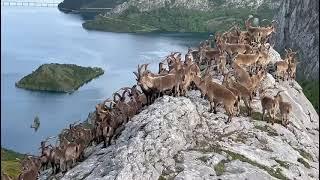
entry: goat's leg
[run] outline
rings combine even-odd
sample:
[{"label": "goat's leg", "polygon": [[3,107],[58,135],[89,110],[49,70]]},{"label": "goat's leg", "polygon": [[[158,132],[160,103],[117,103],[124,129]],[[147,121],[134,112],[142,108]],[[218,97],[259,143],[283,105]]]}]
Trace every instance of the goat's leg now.
[{"label": "goat's leg", "polygon": [[217,102],[213,102],[214,104],[214,114],[217,114],[217,112],[216,108],[218,103]]},{"label": "goat's leg", "polygon": [[112,136],[109,136],[108,143],[109,147],[111,144]]},{"label": "goat's leg", "polygon": [[284,116],[286,115],[281,115],[281,123],[284,127],[285,125],[285,120]]},{"label": "goat's leg", "polygon": [[270,123],[270,120],[272,123],[272,116],[270,110],[268,110],[268,117],[269,115],[267,122],[268,123]]},{"label": "goat's leg", "polygon": [[233,112],[232,108],[224,106],[227,113],[228,117],[226,124],[230,123],[233,116]]},{"label": "goat's leg", "polygon": [[101,148],[106,148],[106,145],[107,137],[104,138],[103,147]]},{"label": "goat's leg", "polygon": [[263,107],[262,112],[262,121],[264,121],[265,109]]},{"label": "goat's leg", "polygon": [[[273,110],[270,114],[271,120],[271,124],[274,125],[275,117],[275,112]],[[272,118],[271,116],[272,114]]]},{"label": "goat's leg", "polygon": [[56,173],[55,172],[55,163],[53,161],[51,162],[52,174]]},{"label": "goat's leg", "polygon": [[249,103],[247,99],[248,98],[243,97],[243,100],[247,110],[247,115],[250,116],[250,110]]},{"label": "goat's leg", "polygon": [[209,112],[212,113],[213,109],[212,102],[209,102],[210,106]]}]

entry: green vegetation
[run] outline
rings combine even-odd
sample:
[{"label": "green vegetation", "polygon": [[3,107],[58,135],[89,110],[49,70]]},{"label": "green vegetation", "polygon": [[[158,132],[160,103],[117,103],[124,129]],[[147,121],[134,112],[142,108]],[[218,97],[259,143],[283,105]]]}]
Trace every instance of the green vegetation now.
[{"label": "green vegetation", "polygon": [[103,74],[105,72],[100,68],[83,67],[72,64],[59,64],[54,63],[50,64],[46,64],[42,65],[35,71],[28,75],[24,77],[18,82],[16,84],[17,87],[32,90],[38,90],[60,92],[72,92],[78,89],[79,87],[93,79]]},{"label": "green vegetation", "polygon": [[196,159],[199,160],[205,163],[206,163],[209,158],[208,156],[202,156]]},{"label": "green vegetation", "polygon": [[275,130],[269,126],[268,125],[262,126],[255,125],[255,128],[265,132],[267,132],[268,136],[279,136],[279,135],[276,130]]},{"label": "green vegetation", "polygon": [[11,177],[17,178],[16,177],[20,174],[21,170],[21,166],[20,163],[16,158],[22,159],[24,155],[4,148],[1,148],[1,171],[5,173]]},{"label": "green vegetation", "polygon": [[[262,11],[255,10],[244,7],[242,8],[224,7],[220,8],[216,8],[211,11],[204,11],[181,8],[175,8],[163,7],[147,12],[141,12],[135,7],[131,7],[119,15],[115,15],[109,18],[102,19],[98,16],[95,20],[84,23],[83,27],[87,29],[94,29],[103,31],[126,32],[137,32],[136,29],[151,30],[149,31],[157,30],[165,32],[211,32],[224,31],[230,28],[233,23],[237,23],[241,26],[244,27],[244,22],[250,13],[256,17],[261,17],[269,19],[272,19],[273,15],[273,10],[268,7]],[[140,26],[142,27],[129,28],[125,26],[130,25]],[[119,23],[123,23],[123,25],[116,25],[116,27],[109,27]]]},{"label": "green vegetation", "polygon": [[287,180],[288,178],[282,174],[282,172],[281,168],[275,168],[277,169],[260,164],[259,163],[248,158],[243,155],[224,149],[221,146],[217,145],[211,145],[211,147],[207,148],[200,147],[195,149],[190,149],[193,150],[198,150],[202,152],[213,152],[221,154],[223,152],[227,153],[231,158],[230,160],[226,160],[216,165],[215,170],[217,169],[216,174],[217,172],[222,173],[225,171],[225,167],[224,164],[231,161],[232,160],[240,160],[240,161],[248,163],[261,169],[265,171],[272,176],[279,179],[283,180]]},{"label": "green vegetation", "polygon": [[214,170],[215,170],[217,176],[221,176],[225,171],[225,164],[229,162],[229,160],[226,160],[224,159],[222,160],[217,164],[214,166]]},{"label": "green vegetation", "polygon": [[222,150],[231,156],[232,158],[232,160],[239,160],[243,162],[246,162],[250,164],[266,171],[272,176],[276,178],[281,179],[287,180],[288,178],[283,175],[280,168],[277,168],[275,171],[274,169],[264,165],[257,163],[257,162],[250,159],[240,154],[232,152],[227,150]]},{"label": "green vegetation", "polygon": [[301,80],[297,82],[301,85],[302,89],[303,87],[303,92],[308,99],[312,104],[316,110],[319,115],[319,80],[309,81],[311,80]]},{"label": "green vegetation", "polygon": [[160,175],[158,179],[159,180],[166,180],[166,178],[164,176]]},{"label": "green vegetation", "polygon": [[310,169],[310,165],[302,158],[298,158],[297,161],[304,165],[306,168]]},{"label": "green vegetation", "polygon": [[95,20],[91,20],[87,21],[81,25],[86,29],[93,30],[107,31],[116,32],[150,32],[158,30],[158,29],[155,28],[147,25],[145,25],[138,23],[120,19],[109,17],[107,17],[97,16]]},{"label": "green vegetation", "polygon": [[301,156],[309,160],[313,160],[312,155],[304,150],[305,149],[292,148],[297,151],[298,151]]},{"label": "green vegetation", "polygon": [[279,165],[287,169],[289,169],[290,163],[285,161],[277,160],[279,159],[274,159]]}]

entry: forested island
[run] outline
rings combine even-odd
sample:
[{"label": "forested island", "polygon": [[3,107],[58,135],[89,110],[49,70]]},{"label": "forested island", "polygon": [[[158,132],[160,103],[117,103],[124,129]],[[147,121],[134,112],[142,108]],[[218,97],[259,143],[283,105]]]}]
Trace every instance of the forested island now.
[{"label": "forested island", "polygon": [[103,69],[96,67],[82,67],[77,65],[71,64],[62,64],[53,63],[49,64],[44,64],[40,66],[37,70],[26,76],[16,83],[16,87],[22,88],[30,90],[50,91],[57,92],[72,92],[76,90],[84,84],[97,77],[104,73]]}]

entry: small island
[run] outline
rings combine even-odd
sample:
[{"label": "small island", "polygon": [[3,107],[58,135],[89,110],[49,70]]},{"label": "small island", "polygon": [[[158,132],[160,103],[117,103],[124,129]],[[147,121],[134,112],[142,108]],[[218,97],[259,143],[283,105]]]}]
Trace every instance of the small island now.
[{"label": "small island", "polygon": [[62,64],[53,63],[49,64],[44,64],[40,66],[37,70],[26,76],[16,83],[16,87],[31,90],[49,91],[56,92],[61,92],[68,93],[73,92],[84,84],[101,75],[104,73],[103,69],[95,67],[91,68],[92,67],[82,67],[77,65],[71,64]]}]

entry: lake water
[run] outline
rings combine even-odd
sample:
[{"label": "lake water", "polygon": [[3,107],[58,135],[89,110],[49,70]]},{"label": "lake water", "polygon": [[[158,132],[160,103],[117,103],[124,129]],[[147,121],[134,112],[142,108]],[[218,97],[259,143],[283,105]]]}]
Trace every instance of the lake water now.
[{"label": "lake water", "polygon": [[[38,153],[39,142],[46,137],[56,135],[69,124],[77,120],[85,120],[90,112],[94,111],[94,105],[111,96],[111,93],[125,86],[130,86],[136,82],[132,72],[136,70],[139,63],[150,63],[150,69],[156,72],[158,67],[157,63],[172,51],[178,51],[186,53],[188,46],[194,46],[207,37],[207,35],[192,34],[188,33],[138,34],[115,33],[88,31],[82,28],[82,20],[79,16],[61,13],[55,8],[25,7],[7,7],[1,7],[1,135],[1,146],[24,153]],[[96,66],[105,69],[105,74],[83,86],[72,94],[64,94],[30,91],[14,87],[15,83],[24,76],[30,73],[43,63],[72,63],[83,66]],[[41,125],[37,132],[30,128],[36,114],[40,119]]]}]

